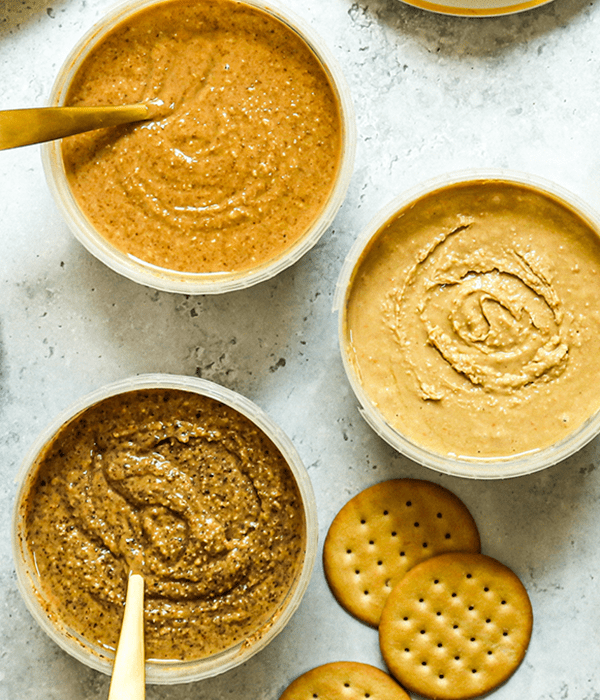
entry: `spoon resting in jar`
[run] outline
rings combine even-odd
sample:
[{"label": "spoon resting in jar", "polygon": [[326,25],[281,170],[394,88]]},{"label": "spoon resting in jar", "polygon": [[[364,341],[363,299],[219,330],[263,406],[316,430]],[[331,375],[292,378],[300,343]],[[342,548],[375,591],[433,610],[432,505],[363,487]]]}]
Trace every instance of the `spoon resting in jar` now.
[{"label": "spoon resting in jar", "polygon": [[8,149],[57,139],[91,130],[151,119],[155,116],[157,105],[152,102],[146,102],[130,105],[87,107],[48,107],[8,110],[0,111],[0,150]]},{"label": "spoon resting in jar", "polygon": [[145,700],[145,663],[144,640],[144,581],[142,575],[135,573],[130,573],[128,582],[124,616],[113,668],[108,700]]}]

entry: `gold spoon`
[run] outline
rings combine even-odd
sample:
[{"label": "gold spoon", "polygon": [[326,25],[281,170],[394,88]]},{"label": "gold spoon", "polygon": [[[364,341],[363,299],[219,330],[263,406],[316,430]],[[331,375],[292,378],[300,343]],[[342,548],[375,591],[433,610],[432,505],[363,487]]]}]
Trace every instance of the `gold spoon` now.
[{"label": "gold spoon", "polygon": [[0,111],[0,150],[23,146],[52,140],[91,130],[149,119],[154,116],[153,103],[139,103],[131,105],[92,107],[49,107],[8,110]]},{"label": "gold spoon", "polygon": [[112,674],[108,700],[145,700],[145,668],[144,635],[143,627],[144,617],[143,605],[144,601],[144,581],[142,575],[135,573],[130,573],[123,621]]}]

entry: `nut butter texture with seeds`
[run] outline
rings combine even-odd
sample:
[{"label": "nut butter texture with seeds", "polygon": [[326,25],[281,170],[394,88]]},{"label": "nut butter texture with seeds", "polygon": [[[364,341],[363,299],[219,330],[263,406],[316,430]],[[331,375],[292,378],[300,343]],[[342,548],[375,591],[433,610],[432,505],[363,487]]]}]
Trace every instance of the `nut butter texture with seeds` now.
[{"label": "nut butter texture with seeds", "polygon": [[510,181],[484,179],[457,183],[428,192],[396,213],[372,238],[355,268],[345,311],[345,339],[349,361],[369,399],[386,423],[414,444],[439,455],[476,460],[509,458],[550,446],[573,433],[600,408],[600,312],[598,308],[600,261],[600,235],[594,228],[565,203],[533,187]]},{"label": "nut butter texture with seeds", "polygon": [[156,389],[134,391],[108,398],[82,412],[62,428],[38,460],[36,477],[22,507],[26,509],[26,541],[37,567],[51,616],[89,641],[109,650],[115,647],[122,618],[128,572],[135,566],[145,579],[145,635],[147,659],[199,659],[231,647],[258,632],[279,611],[296,578],[304,556],[306,533],[301,497],[294,476],[279,450],[251,420],[218,401],[185,391]]},{"label": "nut butter texture with seeds", "polygon": [[274,259],[303,238],[325,207],[339,172],[342,132],[339,104],[325,70],[304,40],[277,18],[257,8],[230,0],[168,0],[149,6],[116,26],[86,57],[74,76],[65,101],[70,105],[122,104],[150,100],[159,101],[163,106],[157,118],[150,122],[82,134],[63,141],[63,156],[68,179],[79,206],[94,227],[119,250],[159,268],[192,273],[246,271]]}]

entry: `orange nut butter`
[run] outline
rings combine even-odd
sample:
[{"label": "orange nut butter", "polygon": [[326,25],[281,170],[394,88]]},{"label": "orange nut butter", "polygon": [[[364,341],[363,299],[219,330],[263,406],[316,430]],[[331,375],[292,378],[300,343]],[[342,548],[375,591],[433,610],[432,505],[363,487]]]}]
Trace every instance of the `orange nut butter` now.
[{"label": "orange nut butter", "polygon": [[565,203],[532,187],[508,181],[486,180],[456,184],[428,193],[400,210],[374,235],[355,268],[345,306],[345,339],[347,356],[365,392],[385,421],[415,444],[439,455],[471,459],[502,459],[545,448],[571,434],[600,408],[600,238],[597,231]]},{"label": "orange nut butter", "polygon": [[179,390],[155,389],[133,391],[103,400],[75,417],[59,431],[37,462],[35,479],[23,502],[26,545],[36,565],[48,615],[92,643],[109,650],[115,649],[121,624],[129,570],[142,572],[145,582],[145,641],[147,659],[189,660],[203,658],[233,646],[259,633],[280,612],[302,566],[307,538],[303,506],[297,483],[283,455],[262,430],[239,412],[211,398]]},{"label": "orange nut butter", "polygon": [[325,70],[305,41],[292,29],[266,11],[232,0],[168,0],[146,7],[117,25],[92,48],[74,75],[66,97],[66,105],[125,104],[151,100],[157,106],[157,117],[144,123],[101,130],[64,139],[62,151],[67,177],[78,205],[95,229],[119,250],[149,264],[169,270],[196,273],[248,271],[283,254],[306,235],[325,208],[339,172],[342,137],[340,105]]}]

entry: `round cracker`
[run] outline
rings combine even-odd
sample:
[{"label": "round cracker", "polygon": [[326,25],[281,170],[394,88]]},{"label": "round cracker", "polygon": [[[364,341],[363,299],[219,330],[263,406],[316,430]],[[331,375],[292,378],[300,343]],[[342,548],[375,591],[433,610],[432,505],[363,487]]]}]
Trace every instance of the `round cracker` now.
[{"label": "round cracker", "polygon": [[449,553],[430,559],[414,567],[399,583],[388,598],[382,614],[379,629],[380,648],[391,674],[410,691],[435,700],[459,700],[476,697],[491,691],[511,676],[523,660],[531,636],[533,617],[529,595],[519,579],[508,567],[483,554]]},{"label": "round cracker", "polygon": [[393,678],[383,671],[373,666],[363,663],[342,661],[325,664],[308,671],[291,683],[281,696],[279,700],[338,700],[342,698],[346,700],[364,700],[368,698],[372,700],[410,700],[409,696]]},{"label": "round cracker", "polygon": [[342,508],[332,522],[324,544],[323,561],[326,578],[335,597],[346,610],[362,621],[376,627],[386,600],[391,590],[407,571],[423,560],[448,551],[480,552],[480,539],[477,527],[469,511],[459,498],[443,487],[427,481],[414,479],[395,479],[376,484],[359,493]]}]

